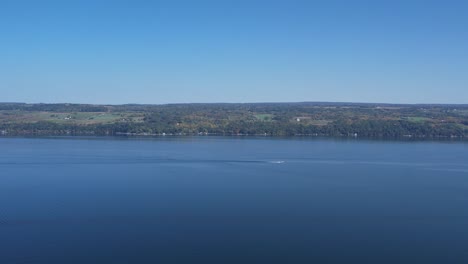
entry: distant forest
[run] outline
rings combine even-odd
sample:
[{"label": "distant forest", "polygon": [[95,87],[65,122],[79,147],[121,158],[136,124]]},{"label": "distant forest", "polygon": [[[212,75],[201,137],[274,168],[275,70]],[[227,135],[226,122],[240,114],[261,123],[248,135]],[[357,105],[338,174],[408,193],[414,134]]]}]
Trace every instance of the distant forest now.
[{"label": "distant forest", "polygon": [[323,103],[305,102],[303,103],[257,103],[235,104],[177,104],[155,105],[97,105],[75,104],[46,104],[0,103],[0,135],[256,135],[279,136],[335,136],[358,137],[393,137],[468,138],[468,105],[418,105],[339,103]]}]

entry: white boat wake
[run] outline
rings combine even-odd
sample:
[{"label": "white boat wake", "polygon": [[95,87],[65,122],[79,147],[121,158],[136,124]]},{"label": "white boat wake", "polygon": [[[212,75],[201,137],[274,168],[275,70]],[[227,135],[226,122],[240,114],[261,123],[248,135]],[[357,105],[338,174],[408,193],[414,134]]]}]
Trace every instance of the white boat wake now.
[{"label": "white boat wake", "polygon": [[280,160],[278,161],[271,161],[268,163],[277,164],[281,164],[286,162],[281,160]]}]

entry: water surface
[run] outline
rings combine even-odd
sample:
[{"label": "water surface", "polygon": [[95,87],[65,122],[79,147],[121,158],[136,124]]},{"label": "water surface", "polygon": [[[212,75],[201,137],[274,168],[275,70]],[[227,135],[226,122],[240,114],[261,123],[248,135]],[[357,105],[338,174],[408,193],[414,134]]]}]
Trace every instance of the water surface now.
[{"label": "water surface", "polygon": [[123,138],[0,138],[0,263],[391,263],[468,263],[468,144],[461,142],[396,142],[345,140],[189,137],[181,138],[127,139]]}]

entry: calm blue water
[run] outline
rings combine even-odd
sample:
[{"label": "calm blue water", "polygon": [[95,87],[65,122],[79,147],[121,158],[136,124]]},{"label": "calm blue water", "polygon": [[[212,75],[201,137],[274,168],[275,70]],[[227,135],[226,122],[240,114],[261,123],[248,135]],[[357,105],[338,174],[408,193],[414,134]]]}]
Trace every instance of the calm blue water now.
[{"label": "calm blue water", "polygon": [[105,138],[0,138],[0,263],[295,263],[468,263],[468,143],[349,141],[302,139],[274,139],[194,137],[190,138],[127,139]]}]

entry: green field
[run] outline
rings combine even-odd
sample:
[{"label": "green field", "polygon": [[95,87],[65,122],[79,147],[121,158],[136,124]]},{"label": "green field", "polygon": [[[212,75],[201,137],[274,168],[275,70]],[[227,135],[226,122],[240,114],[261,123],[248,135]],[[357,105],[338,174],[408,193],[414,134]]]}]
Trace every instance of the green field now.
[{"label": "green field", "polygon": [[274,117],[274,115],[272,114],[256,114],[254,115],[257,120],[266,121],[272,121],[272,120]]},{"label": "green field", "polygon": [[27,123],[32,122],[45,121],[66,124],[77,124],[81,125],[92,124],[105,124],[119,122],[142,122],[144,117],[142,114],[123,113],[115,112],[110,113],[108,112],[40,112],[18,111],[0,111],[0,121],[5,123],[20,122]]},{"label": "green field", "polygon": [[430,121],[431,119],[426,117],[412,116],[410,117],[406,117],[405,119],[412,122],[423,122]]}]

